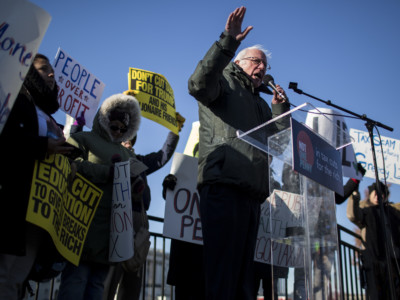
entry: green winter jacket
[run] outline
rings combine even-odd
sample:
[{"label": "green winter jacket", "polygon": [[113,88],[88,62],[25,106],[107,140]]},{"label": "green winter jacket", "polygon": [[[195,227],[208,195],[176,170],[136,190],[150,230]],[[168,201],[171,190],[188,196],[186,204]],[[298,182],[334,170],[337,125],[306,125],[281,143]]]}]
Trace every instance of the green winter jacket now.
[{"label": "green winter jacket", "polygon": [[[236,64],[230,62],[240,43],[227,34],[223,34],[218,42],[214,43],[205,56],[198,64],[188,83],[189,93],[198,100],[200,128],[198,188],[205,184],[219,183],[237,186],[259,200],[264,201],[269,194],[268,181],[268,158],[266,153],[259,150],[238,138],[236,134],[237,129],[245,132],[289,110],[289,103],[272,104],[272,111],[266,102],[262,99],[250,80],[241,68]],[[269,135],[287,126],[287,118],[281,124],[269,126],[265,135]]]},{"label": "green winter jacket", "polygon": [[[110,97],[104,101],[96,115],[93,122],[93,126],[91,132],[79,132],[71,135],[67,142],[80,148],[83,152],[83,157],[76,159],[77,171],[82,175],[101,189],[103,194],[89,229],[81,258],[81,260],[108,264],[111,210],[113,185],[113,176],[109,169],[113,167],[113,162],[117,155],[119,161],[128,161],[131,156],[128,150],[120,144],[124,140],[130,140],[136,135],[140,122],[140,108],[138,102],[125,99],[134,97],[118,94]],[[130,121],[128,127],[128,131],[117,141],[112,141],[109,130],[108,112],[117,107],[123,108],[130,114]]]}]

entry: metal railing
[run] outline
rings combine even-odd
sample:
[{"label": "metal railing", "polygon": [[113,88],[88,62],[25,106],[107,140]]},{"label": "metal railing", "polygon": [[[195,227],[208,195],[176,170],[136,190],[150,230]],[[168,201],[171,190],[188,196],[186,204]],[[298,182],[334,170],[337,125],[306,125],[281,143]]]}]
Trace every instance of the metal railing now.
[{"label": "metal railing", "polygon": [[339,257],[340,263],[340,268],[342,288],[342,298],[348,300],[352,299],[362,300],[366,298],[365,294],[365,290],[362,289],[363,277],[361,266],[361,252],[359,248],[345,241],[344,242],[343,234],[349,235],[354,241],[357,240],[361,241],[361,236],[350,230],[338,224]]},{"label": "metal railing", "polygon": [[[169,261],[169,249],[170,239],[165,237],[159,232],[155,232],[151,231],[151,248],[145,265],[143,269],[143,279],[140,299],[145,300],[174,300],[174,288],[166,283],[166,279]],[[341,283],[342,288],[341,295],[341,299],[350,300],[356,299],[361,300],[365,299],[365,293],[361,286],[360,249],[353,245],[343,239],[343,234],[347,234],[352,240],[361,239],[359,235],[348,229],[338,224],[339,257],[340,261]],[[37,285],[35,295],[27,298],[38,300],[56,299],[60,279],[58,277],[48,283]],[[162,226],[164,219],[157,217],[149,216],[149,221]],[[286,299],[288,299],[287,292],[287,282],[285,282],[286,290]]]}]

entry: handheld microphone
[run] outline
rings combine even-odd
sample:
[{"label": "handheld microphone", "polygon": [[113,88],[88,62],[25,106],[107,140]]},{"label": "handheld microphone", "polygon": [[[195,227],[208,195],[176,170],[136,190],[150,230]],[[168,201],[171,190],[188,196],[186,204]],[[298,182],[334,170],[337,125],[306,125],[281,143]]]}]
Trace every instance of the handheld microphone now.
[{"label": "handheld microphone", "polygon": [[270,87],[282,98],[286,101],[288,101],[287,97],[278,91],[274,83],[274,79],[270,74],[266,74],[263,78],[263,83]]}]

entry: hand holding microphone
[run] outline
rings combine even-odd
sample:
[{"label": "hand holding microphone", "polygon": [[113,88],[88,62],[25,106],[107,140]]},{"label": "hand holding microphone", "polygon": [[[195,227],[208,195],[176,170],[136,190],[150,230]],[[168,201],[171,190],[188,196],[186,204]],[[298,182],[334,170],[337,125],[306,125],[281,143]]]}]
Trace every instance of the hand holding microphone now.
[{"label": "hand holding microphone", "polygon": [[263,79],[263,83],[271,88],[275,91],[274,97],[272,101],[272,103],[277,103],[288,102],[288,98],[286,96],[284,90],[278,85],[279,86],[275,86],[274,79],[270,74],[266,74]]}]

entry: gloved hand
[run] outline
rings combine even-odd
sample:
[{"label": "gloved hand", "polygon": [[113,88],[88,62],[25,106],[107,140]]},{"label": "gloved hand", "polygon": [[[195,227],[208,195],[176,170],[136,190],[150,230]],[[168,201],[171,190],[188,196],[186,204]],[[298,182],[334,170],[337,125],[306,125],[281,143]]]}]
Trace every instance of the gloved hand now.
[{"label": "gloved hand", "polygon": [[114,164],[118,162],[121,162],[121,156],[118,154],[114,154],[111,159],[112,164],[109,169],[109,175],[108,180],[109,180],[113,181],[114,179],[114,171],[115,167]]},{"label": "gloved hand", "polygon": [[177,180],[176,176],[172,174],[170,174],[165,177],[163,182],[162,184],[163,188],[162,193],[163,198],[166,199],[166,191],[167,189],[174,190],[175,186],[176,186]]},{"label": "gloved hand", "polygon": [[82,111],[79,117],[76,118],[73,124],[74,125],[81,126],[83,127],[86,123],[84,115],[84,111]]},{"label": "gloved hand", "polygon": [[366,170],[359,161],[357,164],[357,171],[361,173],[363,177],[365,175],[366,171]]}]

